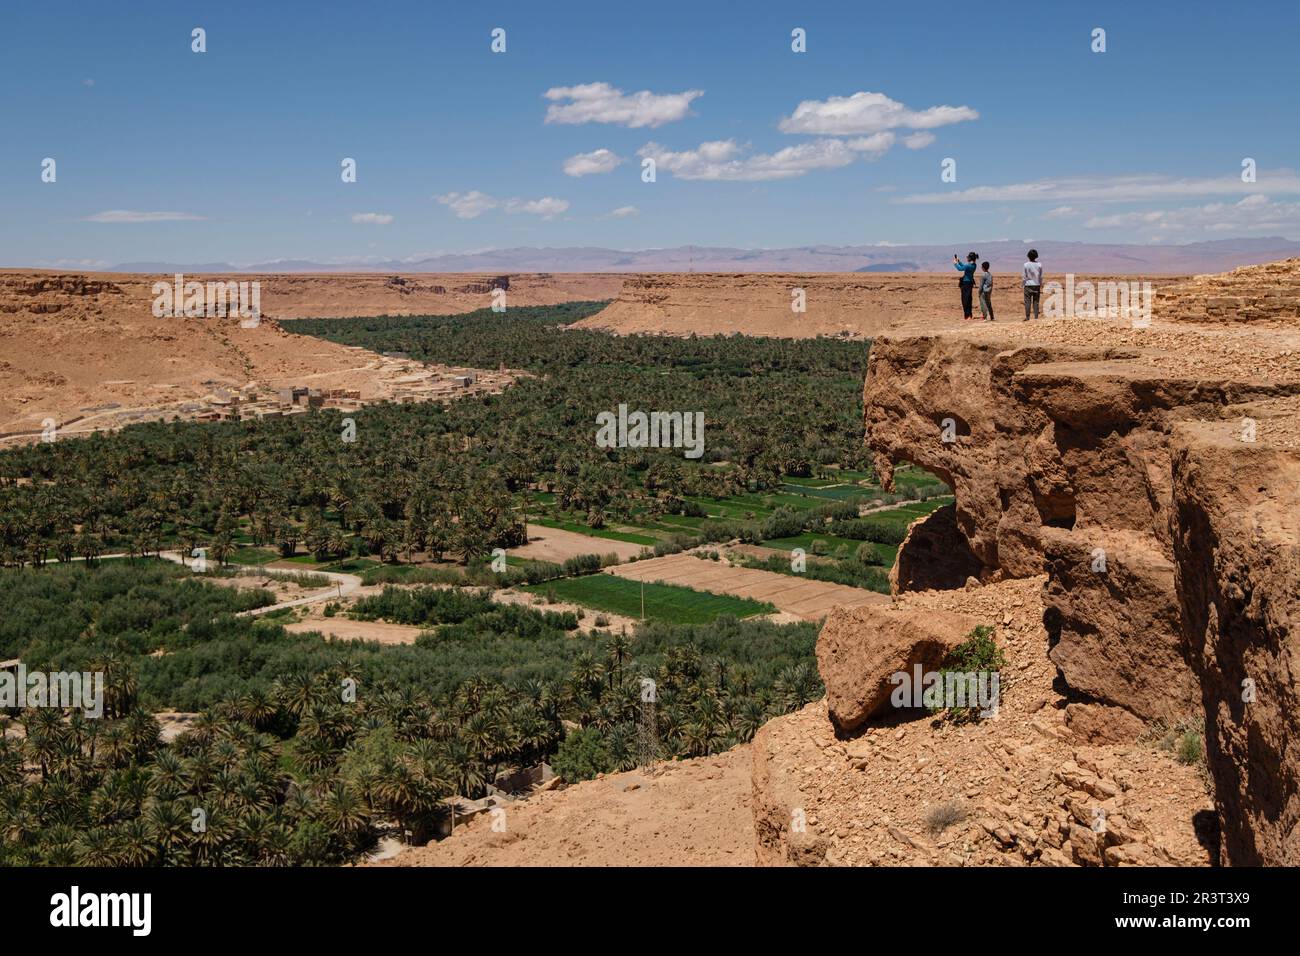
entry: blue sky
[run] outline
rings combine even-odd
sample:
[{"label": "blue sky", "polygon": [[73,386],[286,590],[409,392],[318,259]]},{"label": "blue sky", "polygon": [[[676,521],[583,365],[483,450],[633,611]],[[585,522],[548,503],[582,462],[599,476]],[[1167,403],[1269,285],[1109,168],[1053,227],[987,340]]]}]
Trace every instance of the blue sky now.
[{"label": "blue sky", "polygon": [[[637,249],[690,244],[765,247],[814,244],[935,243],[1054,238],[1104,242],[1175,242],[1257,235],[1300,237],[1296,71],[1300,15],[1293,3],[1214,4],[1073,3],[933,5],[865,3],[275,3],[10,3],[1,30],[0,265],[102,265],[137,260],[253,262],[281,258],[351,261],[519,246],[585,245]],[[608,172],[565,173],[566,160],[603,149],[621,160]],[[357,159],[357,183],[340,181],[342,158]],[[656,183],[641,182],[642,157],[658,160]],[[506,53],[492,54],[490,30],[506,29]],[[192,28],[206,29],[207,53],[191,52]],[[807,53],[791,52],[794,27],[807,30]],[[1245,157],[1257,162],[1257,182],[1240,182]],[[1106,53],[1090,51],[1095,27],[1106,29]],[[57,162],[57,182],[40,181],[45,157]],[[940,181],[944,158],[956,159],[956,182]],[[568,168],[601,169],[600,156]]]}]

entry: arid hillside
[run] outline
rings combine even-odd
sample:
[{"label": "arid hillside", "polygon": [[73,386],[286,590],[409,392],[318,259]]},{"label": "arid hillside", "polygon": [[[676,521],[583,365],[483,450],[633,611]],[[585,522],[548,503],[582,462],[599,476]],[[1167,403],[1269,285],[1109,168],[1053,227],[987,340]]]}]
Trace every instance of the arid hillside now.
[{"label": "arid hillside", "polygon": [[[577,325],[621,334],[644,333],[682,335],[742,334],[782,337],[846,336],[858,338],[956,328],[963,326],[956,271],[949,274],[897,273],[682,273],[634,275],[627,277],[617,298],[608,307]],[[993,306],[998,321],[1020,321],[1024,316],[1019,274],[1000,273],[994,276]],[[1057,271],[1068,268],[1068,263],[1049,263],[1045,281],[1064,281]],[[1155,291],[1181,280],[1177,276],[1150,277]],[[1136,276],[1079,276],[1094,282],[1113,279],[1129,282],[1142,279]],[[795,289],[804,291],[804,312],[794,311]]]},{"label": "arid hillside", "polygon": [[321,274],[295,274],[237,275],[238,279],[259,279],[262,283],[264,313],[276,318],[333,317],[463,313],[491,306],[493,290],[505,289],[507,306],[551,305],[565,302],[613,299],[620,290],[625,276],[617,274],[550,273],[522,274]]},{"label": "arid hillside", "polygon": [[[261,322],[249,328],[237,318],[155,318],[153,283],[174,281],[171,276],[0,271],[0,433],[31,431],[50,419],[61,427],[93,425],[94,415],[120,416],[199,399],[218,388],[237,389],[251,382],[270,388],[297,386],[357,391],[366,400],[394,393],[407,371],[370,353],[287,332],[275,322],[280,318],[416,313],[449,314],[489,307],[494,288],[506,288],[507,307],[613,297],[623,280],[617,276],[530,276],[239,275],[230,280],[261,282]],[[203,282],[224,277],[185,276]]]}]

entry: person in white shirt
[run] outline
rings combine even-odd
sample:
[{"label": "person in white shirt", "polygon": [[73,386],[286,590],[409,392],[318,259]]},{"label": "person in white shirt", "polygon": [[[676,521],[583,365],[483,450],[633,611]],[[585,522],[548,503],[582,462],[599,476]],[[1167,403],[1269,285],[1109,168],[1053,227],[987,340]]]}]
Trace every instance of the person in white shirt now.
[{"label": "person in white shirt", "polygon": [[1027,255],[1027,259],[1022,268],[1022,282],[1024,293],[1025,320],[1029,322],[1031,315],[1035,319],[1039,318],[1043,271],[1043,267],[1038,261],[1038,252],[1032,248]]}]

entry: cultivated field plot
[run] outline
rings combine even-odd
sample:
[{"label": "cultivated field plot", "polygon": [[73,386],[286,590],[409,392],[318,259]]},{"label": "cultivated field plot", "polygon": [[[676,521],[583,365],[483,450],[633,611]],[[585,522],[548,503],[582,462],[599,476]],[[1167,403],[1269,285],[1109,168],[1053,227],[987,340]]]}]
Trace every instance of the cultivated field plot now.
[{"label": "cultivated field plot", "polygon": [[567,530],[528,523],[527,530],[529,540],[526,545],[509,550],[509,554],[513,557],[562,563],[566,559],[587,554],[617,554],[622,561],[639,555],[644,548],[641,544],[592,536]]},{"label": "cultivated field plot", "polygon": [[700,591],[678,584],[650,581],[642,584],[632,579],[604,574],[592,574],[526,586],[519,590],[542,594],[552,594],[562,600],[598,610],[621,614],[631,618],[641,618],[643,603],[646,618],[681,624],[706,624],[725,614],[739,619],[774,612],[774,606],[752,598]]},{"label": "cultivated field plot", "polygon": [[779,609],[811,621],[821,619],[835,606],[855,606],[889,601],[889,597],[872,591],[761,570],[735,567],[685,553],[642,561],[609,569],[607,574],[631,579],[679,585],[768,603]]}]

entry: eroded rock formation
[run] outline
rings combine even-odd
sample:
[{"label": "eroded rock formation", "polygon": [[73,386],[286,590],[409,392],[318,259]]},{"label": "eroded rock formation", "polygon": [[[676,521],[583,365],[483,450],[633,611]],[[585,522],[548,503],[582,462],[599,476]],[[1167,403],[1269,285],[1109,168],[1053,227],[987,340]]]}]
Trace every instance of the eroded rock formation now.
[{"label": "eroded rock formation", "polygon": [[1174,471],[1176,575],[1189,661],[1198,679],[1205,712],[1209,762],[1222,823],[1224,863],[1239,865],[1300,864],[1300,802],[1297,747],[1300,740],[1300,654],[1296,653],[1300,617],[1300,429],[1300,400],[1246,407],[1249,418],[1272,424],[1280,441],[1241,443],[1238,422],[1187,423],[1178,429]]},{"label": "eroded rock formation", "polygon": [[894,605],[867,605],[841,609],[823,626],[816,648],[819,671],[827,690],[829,716],[840,730],[853,730],[885,708],[896,685],[889,679],[896,674],[911,675],[918,665],[925,671],[936,670],[950,651],[960,645],[981,621],[965,616],[939,611],[920,616]]},{"label": "eroded rock formation", "polygon": [[[1290,743],[1300,719],[1292,654],[1297,607],[1297,504],[1300,500],[1300,451],[1296,437],[1300,397],[1300,332],[1293,321],[1299,261],[1235,272],[1228,278],[1251,291],[1240,322],[1206,323],[1200,297],[1210,283],[1194,282],[1162,294],[1163,313],[1148,327],[1109,318],[1000,324],[947,334],[875,340],[864,395],[866,436],[887,481],[893,462],[912,461],[950,482],[957,496],[950,523],[967,543],[983,582],[1045,574],[1043,623],[1068,706],[1123,709],[1121,737],[1133,737],[1138,723],[1171,723],[1203,711],[1226,863],[1300,863],[1300,761]],[[960,586],[956,575],[917,572],[943,550],[917,533],[902,546],[894,588]],[[1078,710],[1080,735],[1105,736],[1096,718],[1103,710]],[[837,646],[851,640],[846,617],[826,625]],[[1177,311],[1184,304],[1198,322],[1187,322]]]}]

